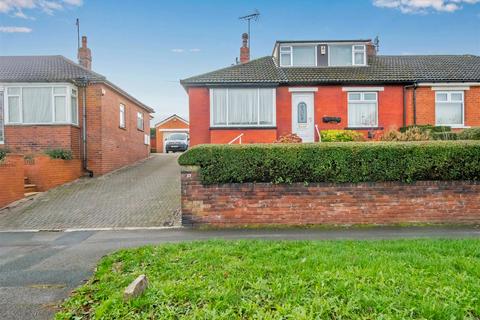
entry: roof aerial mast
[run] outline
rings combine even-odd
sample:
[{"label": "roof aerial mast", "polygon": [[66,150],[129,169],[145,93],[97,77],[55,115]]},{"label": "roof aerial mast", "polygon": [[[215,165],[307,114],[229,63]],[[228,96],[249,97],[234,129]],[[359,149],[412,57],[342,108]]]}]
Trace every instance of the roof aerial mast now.
[{"label": "roof aerial mast", "polygon": [[250,48],[251,37],[250,34],[250,24],[251,20],[256,21],[258,21],[260,14],[260,13],[256,8],[252,14],[251,14],[240,17],[238,18],[241,20],[247,21],[248,27],[248,47]]}]

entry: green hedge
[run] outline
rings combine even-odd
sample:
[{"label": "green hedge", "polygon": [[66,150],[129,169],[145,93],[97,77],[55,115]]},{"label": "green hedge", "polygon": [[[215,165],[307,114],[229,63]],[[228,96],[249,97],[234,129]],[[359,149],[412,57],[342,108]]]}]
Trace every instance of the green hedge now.
[{"label": "green hedge", "polygon": [[298,182],[327,182],[348,183],[384,181],[393,181],[412,182],[418,180],[480,180],[480,141],[430,141],[428,142],[321,143],[304,144],[238,145],[206,145],[196,146],[179,157],[180,165],[194,165],[200,167],[200,176],[204,184],[255,182],[289,183]]},{"label": "green hedge", "polygon": [[480,140],[480,128],[469,128],[462,131],[457,134],[459,140]]},{"label": "green hedge", "polygon": [[423,131],[428,131],[432,133],[438,133],[447,132],[451,132],[451,127],[449,126],[442,126],[424,125],[412,125],[408,126],[402,127],[398,130],[403,133],[412,128],[418,128]]},{"label": "green hedge", "polygon": [[61,149],[53,149],[51,150],[46,150],[44,153],[51,157],[49,158],[56,159],[71,160],[73,159],[73,155],[71,150]]},{"label": "green hedge", "polygon": [[320,134],[321,134],[321,141],[324,142],[342,142],[361,141],[365,140],[363,134],[359,132],[351,130],[322,130]]}]

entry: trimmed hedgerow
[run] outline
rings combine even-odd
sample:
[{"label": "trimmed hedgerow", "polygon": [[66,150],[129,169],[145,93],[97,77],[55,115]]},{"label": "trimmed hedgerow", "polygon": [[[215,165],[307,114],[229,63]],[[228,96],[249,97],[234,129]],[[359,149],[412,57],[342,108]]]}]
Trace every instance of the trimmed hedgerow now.
[{"label": "trimmed hedgerow", "polygon": [[364,141],[365,139],[362,133],[356,131],[350,130],[322,130],[320,134],[321,134],[321,141],[324,142],[343,142],[360,141]]},{"label": "trimmed hedgerow", "polygon": [[51,157],[49,158],[56,159],[71,160],[73,159],[73,155],[71,150],[61,149],[53,149],[51,150],[46,150],[44,153]]},{"label": "trimmed hedgerow", "polygon": [[324,182],[347,183],[386,181],[412,182],[418,180],[480,180],[480,141],[436,141],[434,142],[405,142],[339,143],[248,145],[204,145],[193,147],[179,158],[180,165],[192,165],[200,167],[199,173],[203,184],[255,182],[289,183],[298,182]]}]

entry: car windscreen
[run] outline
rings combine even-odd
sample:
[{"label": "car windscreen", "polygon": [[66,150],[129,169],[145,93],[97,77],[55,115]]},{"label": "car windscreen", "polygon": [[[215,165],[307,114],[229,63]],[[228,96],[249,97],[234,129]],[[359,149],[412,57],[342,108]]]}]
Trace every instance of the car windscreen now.
[{"label": "car windscreen", "polygon": [[187,134],[183,133],[177,133],[170,135],[167,140],[187,140]]}]

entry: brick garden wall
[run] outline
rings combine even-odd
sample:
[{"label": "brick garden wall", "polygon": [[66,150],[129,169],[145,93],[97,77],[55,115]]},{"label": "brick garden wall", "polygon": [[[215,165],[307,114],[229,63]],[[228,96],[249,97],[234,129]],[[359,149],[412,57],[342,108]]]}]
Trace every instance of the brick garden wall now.
[{"label": "brick garden wall", "polygon": [[297,225],[320,224],[386,224],[409,223],[480,223],[480,182],[452,181],[428,181],[409,184],[394,182],[381,183],[335,184],[325,183],[305,185],[301,183],[276,185],[264,183],[227,184],[203,186],[195,169],[183,167],[181,177],[182,220],[185,225],[239,226],[244,225]]},{"label": "brick garden wall", "polygon": [[[67,160],[57,159],[52,159],[48,156],[44,155],[36,155],[32,160],[25,160],[25,176],[28,178],[29,182],[36,185],[39,191],[46,191],[50,189],[75,180],[82,176],[82,163],[80,159]],[[23,171],[22,173],[22,197],[23,195]]]},{"label": "brick garden wall", "polygon": [[10,203],[23,198],[24,196],[24,159],[23,155],[19,155],[9,154],[0,164],[0,209]]}]

